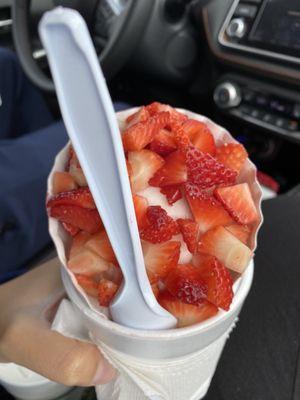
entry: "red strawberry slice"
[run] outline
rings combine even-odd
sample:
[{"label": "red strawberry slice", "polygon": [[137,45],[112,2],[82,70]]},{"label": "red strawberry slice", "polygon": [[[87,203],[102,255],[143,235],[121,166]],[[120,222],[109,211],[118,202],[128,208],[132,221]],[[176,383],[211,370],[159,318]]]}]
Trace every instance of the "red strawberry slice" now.
[{"label": "red strawberry slice", "polygon": [[128,117],[127,118],[126,120],[127,124],[127,128],[135,124],[140,122],[144,122],[148,120],[150,116],[149,112],[147,111],[146,107],[142,106],[139,110]]},{"label": "red strawberry slice", "polygon": [[87,294],[93,297],[97,298],[98,294],[98,283],[92,278],[88,276],[81,274],[75,274],[76,279],[78,284],[82,287]]},{"label": "red strawberry slice", "polygon": [[155,115],[161,112],[169,112],[170,116],[174,119],[183,122],[187,120],[187,116],[179,112],[175,109],[169,105],[158,103],[160,102],[154,102],[147,106],[146,105],[146,110],[148,111],[151,116]]},{"label": "red strawberry slice", "polygon": [[138,227],[139,229],[143,229],[147,224],[147,218],[146,213],[149,205],[147,200],[145,197],[137,195],[133,195],[133,199],[135,211]]},{"label": "red strawberry slice", "polygon": [[100,305],[107,308],[113,299],[119,287],[113,282],[105,279],[101,279],[99,283],[98,290],[98,301]]},{"label": "red strawberry slice", "polygon": [[[192,185],[188,185],[186,191],[186,198],[190,207],[195,220],[198,224],[199,229],[199,233],[203,234],[210,229],[216,226],[222,225],[226,225],[234,222],[232,218],[224,208],[221,203],[217,201],[214,197],[206,193],[199,191],[195,197],[196,190],[192,189]],[[189,196],[191,192],[192,196]]]},{"label": "red strawberry slice", "polygon": [[226,267],[232,270],[237,272],[242,273],[248,265],[252,257],[252,253],[250,249],[244,244],[229,232],[228,230],[221,226],[217,226],[219,227],[214,228],[202,235],[198,244],[198,251],[203,253],[212,255],[219,259]]},{"label": "red strawberry slice", "polygon": [[179,328],[196,324],[201,322],[217,314],[218,308],[214,305],[205,300],[201,304],[197,305],[189,304],[181,302],[179,299],[173,296],[167,291],[164,291],[159,294],[158,299],[159,304],[172,314],[178,321],[177,327]]},{"label": "red strawberry slice", "polygon": [[182,198],[182,194],[181,191],[180,186],[174,185],[172,186],[166,186],[160,189],[160,192],[165,195],[169,204],[172,205],[180,199]]},{"label": "red strawberry slice", "polygon": [[218,148],[216,154],[216,159],[227,167],[240,173],[240,171],[246,160],[248,156],[248,154],[243,145],[238,143],[226,143]]},{"label": "red strawberry slice", "polygon": [[173,235],[179,234],[179,229],[177,224],[167,213],[162,207],[158,206],[149,206],[146,213],[147,219],[147,226],[140,231],[140,235],[141,239],[148,241],[152,244],[165,242],[171,239]]},{"label": "red strawberry slice", "polygon": [[244,183],[233,186],[217,188],[214,193],[217,199],[221,201],[221,202],[232,217],[240,224],[246,225],[251,223],[257,221],[258,217],[257,211],[254,203],[252,197],[249,187],[247,183]]},{"label": "red strawberry slice", "polygon": [[177,264],[179,259],[180,253],[180,249],[181,243],[177,241],[168,241],[168,242],[156,244],[151,244],[147,242],[142,242],[142,245],[145,263],[146,268],[150,283],[154,283],[160,280],[165,278],[168,274]]},{"label": "red strawberry slice", "polygon": [[82,251],[85,244],[91,237],[92,236],[88,233],[83,231],[80,231],[77,235],[73,237],[71,246],[70,250],[69,259],[74,257],[74,256]]},{"label": "red strawberry slice", "polygon": [[229,270],[225,268],[223,264],[215,257],[211,257],[203,263],[199,269],[202,277],[207,286],[207,300],[219,307],[225,310],[229,310],[233,297],[233,289],[232,291],[233,282]]},{"label": "red strawberry slice", "polygon": [[247,245],[251,233],[251,229],[247,226],[245,225],[234,224],[224,227],[242,242]]},{"label": "red strawberry slice", "polygon": [[160,187],[176,185],[179,185],[187,181],[187,169],[185,161],[185,154],[178,150],[174,152],[167,156],[165,160],[165,164],[159,169],[149,181],[150,186]]},{"label": "red strawberry slice", "polygon": [[96,233],[85,243],[85,247],[91,250],[99,256],[108,262],[112,263],[116,263],[116,258],[112,247],[107,234],[104,230]]},{"label": "red strawberry slice", "polygon": [[154,138],[150,144],[150,150],[151,150],[164,157],[168,155],[177,149],[177,148],[173,133],[165,129],[162,129],[161,131],[156,134]]},{"label": "red strawberry slice", "polygon": [[130,176],[131,180],[132,189],[134,193],[141,191],[148,187],[149,185],[148,181],[152,178],[157,171],[163,166],[164,162],[163,158],[157,154],[149,150],[144,149],[144,150],[132,152],[128,152],[128,162],[130,163],[132,171]]},{"label": "red strawberry slice", "polygon": [[144,122],[139,122],[131,126],[124,131],[122,135],[123,146],[125,151],[140,151],[150,143],[153,139],[155,135],[169,123],[170,115],[168,112],[162,112],[150,118]]},{"label": "red strawberry slice", "polygon": [[68,268],[75,274],[82,274],[88,276],[92,276],[97,275],[109,268],[109,263],[90,250],[83,247],[83,250],[78,253],[74,256],[68,261]]},{"label": "red strawberry slice", "polygon": [[73,148],[71,148],[70,153],[69,168],[69,172],[74,179],[78,186],[84,187],[87,186],[87,182],[79,162]]},{"label": "red strawberry slice", "polygon": [[197,250],[198,237],[199,233],[199,228],[198,223],[190,219],[178,219],[177,222],[179,226],[181,233],[186,244],[188,249],[191,253],[195,253]]},{"label": "red strawberry slice", "polygon": [[100,277],[111,281],[115,283],[116,285],[120,286],[121,282],[122,282],[123,276],[121,271],[119,267],[114,265],[115,264],[110,264],[108,269],[105,271],[101,273]]},{"label": "red strawberry slice", "polygon": [[77,188],[77,185],[74,179],[70,173],[66,172],[54,172],[53,176],[53,180],[52,182],[53,188],[52,190],[54,195],[58,194],[59,193],[69,191]]},{"label": "red strawberry slice", "polygon": [[202,152],[193,146],[189,146],[186,152],[186,163],[188,171],[188,180],[193,183],[198,185],[201,189],[205,189],[210,188],[217,185],[225,184],[227,185],[235,183],[237,175],[237,172],[225,167],[224,165],[216,161],[210,154]]},{"label": "red strawberry slice", "polygon": [[190,264],[184,265],[179,265],[170,272],[165,280],[165,284],[166,288],[172,295],[176,297],[181,301],[185,303],[192,304],[199,304],[205,300],[207,296],[207,288],[206,284],[203,280],[200,273],[198,268]]},{"label": "red strawberry slice", "polygon": [[191,142],[188,136],[183,128],[183,124],[182,121],[179,121],[175,119],[171,119],[170,122],[170,127],[172,131],[174,134],[175,141],[178,148],[179,149],[183,150],[187,148],[187,147],[191,145]]},{"label": "red strawberry slice", "polygon": [[100,230],[103,226],[102,222],[97,210],[93,210],[87,209],[81,207],[70,205],[60,205],[51,207],[49,213],[50,217],[56,218],[61,222],[67,223],[72,225],[86,232],[93,234]]},{"label": "red strawberry slice", "polygon": [[208,153],[214,156],[216,152],[216,147],[213,135],[205,123],[193,119],[189,119],[183,124],[182,128],[188,136],[191,142],[196,148],[205,153]]},{"label": "red strawberry slice", "polygon": [[86,187],[87,188],[81,188],[73,190],[67,192],[63,192],[56,195],[49,199],[47,203],[47,207],[50,207],[62,205],[69,205],[81,207],[88,209],[95,209],[96,207],[90,190]]},{"label": "red strawberry slice", "polygon": [[67,233],[69,233],[69,235],[73,237],[77,235],[80,230],[76,227],[70,224],[66,223],[63,222],[62,224]]}]

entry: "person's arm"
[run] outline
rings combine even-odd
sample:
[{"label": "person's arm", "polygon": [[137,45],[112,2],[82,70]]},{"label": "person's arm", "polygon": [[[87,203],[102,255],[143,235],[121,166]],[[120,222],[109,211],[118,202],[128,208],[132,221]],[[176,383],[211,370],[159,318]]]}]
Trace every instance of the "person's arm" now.
[{"label": "person's arm", "polygon": [[66,337],[50,329],[51,323],[57,307],[64,294],[62,283],[60,277],[58,259],[54,259],[5,284],[0,286],[0,362],[13,362],[26,367],[52,380],[71,386],[88,386],[105,383],[115,378],[116,372],[101,354],[97,347],[88,343]]}]

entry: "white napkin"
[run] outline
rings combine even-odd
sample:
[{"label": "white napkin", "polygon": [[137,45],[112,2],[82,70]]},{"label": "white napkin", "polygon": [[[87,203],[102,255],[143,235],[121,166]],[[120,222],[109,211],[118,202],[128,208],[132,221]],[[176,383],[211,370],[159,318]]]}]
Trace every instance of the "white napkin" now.
[{"label": "white napkin", "polygon": [[93,340],[93,338],[85,328],[81,320],[80,314],[76,311],[72,304],[69,300],[63,300],[59,308],[52,326],[53,329],[67,336],[82,340],[94,342],[98,346],[102,353],[107,359],[119,372],[118,378],[113,382],[95,387],[98,399],[105,400],[199,400],[205,395],[216,368],[220,356],[226,341],[235,325],[235,322],[228,331],[216,341],[207,347],[198,352],[183,357],[165,360],[151,360],[131,357],[113,349],[100,341]]}]

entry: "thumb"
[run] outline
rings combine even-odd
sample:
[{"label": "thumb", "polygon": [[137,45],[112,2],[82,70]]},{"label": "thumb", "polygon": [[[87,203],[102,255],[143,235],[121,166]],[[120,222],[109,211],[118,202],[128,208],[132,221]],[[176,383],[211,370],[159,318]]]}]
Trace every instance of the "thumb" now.
[{"label": "thumb", "polygon": [[26,367],[44,376],[51,380],[56,381],[69,386],[92,386],[109,382],[116,377],[116,372],[103,356],[95,345],[66,337],[57,332],[50,330],[50,328],[34,317],[19,315],[11,325],[5,334],[5,338],[2,342],[2,353],[8,361],[12,361],[18,364]]}]

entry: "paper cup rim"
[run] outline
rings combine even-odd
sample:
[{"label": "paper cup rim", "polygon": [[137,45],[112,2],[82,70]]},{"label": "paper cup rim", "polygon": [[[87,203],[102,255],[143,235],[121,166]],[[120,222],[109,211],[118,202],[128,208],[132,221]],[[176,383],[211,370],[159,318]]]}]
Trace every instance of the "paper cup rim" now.
[{"label": "paper cup rim", "polygon": [[69,276],[62,265],[61,269],[62,279],[67,293],[69,297],[81,311],[84,315],[100,326],[118,334],[124,336],[128,336],[132,339],[167,340],[191,336],[208,331],[231,317],[242,305],[250,289],[252,283],[254,271],[254,263],[252,259],[244,273],[239,280],[237,289],[231,306],[228,311],[219,311],[217,315],[197,324],[181,328],[177,328],[165,330],[141,330],[121,325],[111,320],[99,316],[96,311],[92,310],[88,306],[76,291]]}]

